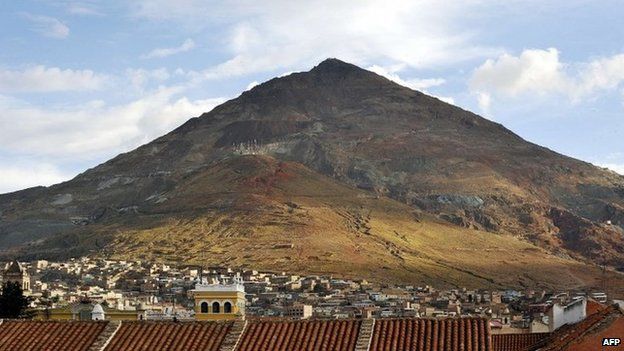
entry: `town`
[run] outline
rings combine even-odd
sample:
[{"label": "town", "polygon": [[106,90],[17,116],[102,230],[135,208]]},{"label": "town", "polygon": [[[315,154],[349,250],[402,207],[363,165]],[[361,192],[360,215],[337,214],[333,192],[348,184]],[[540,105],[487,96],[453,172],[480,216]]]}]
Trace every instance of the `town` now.
[{"label": "town", "polygon": [[463,288],[442,290],[429,286],[390,286],[375,284],[362,280],[348,280],[325,276],[302,276],[279,272],[262,272],[254,270],[237,270],[221,267],[178,266],[138,261],[119,261],[95,258],[82,258],[59,262],[40,260],[29,262],[9,262],[4,264],[3,281],[19,282],[26,296],[30,296],[30,307],[36,312],[35,319],[90,320],[97,314],[101,319],[120,320],[186,320],[203,319],[195,313],[208,312],[197,306],[193,294],[197,286],[225,286],[236,284],[243,286],[240,310],[246,319],[278,318],[297,319],[358,319],[404,317],[479,317],[488,319],[492,333],[550,333],[562,325],[584,319],[593,304],[607,304],[608,296],[602,292],[568,291],[562,292],[502,290],[476,290]]}]

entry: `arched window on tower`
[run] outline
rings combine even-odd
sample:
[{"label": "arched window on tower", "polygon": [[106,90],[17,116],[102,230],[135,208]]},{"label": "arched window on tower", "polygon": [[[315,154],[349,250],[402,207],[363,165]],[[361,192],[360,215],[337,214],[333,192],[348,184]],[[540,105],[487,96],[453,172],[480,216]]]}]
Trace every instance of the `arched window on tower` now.
[{"label": "arched window on tower", "polygon": [[208,303],[206,302],[202,302],[200,306],[201,313],[208,313]]},{"label": "arched window on tower", "polygon": [[224,305],[224,313],[232,313],[232,304],[229,302],[225,302]]},{"label": "arched window on tower", "polygon": [[219,302],[213,302],[212,305],[212,313],[220,313],[220,306]]}]

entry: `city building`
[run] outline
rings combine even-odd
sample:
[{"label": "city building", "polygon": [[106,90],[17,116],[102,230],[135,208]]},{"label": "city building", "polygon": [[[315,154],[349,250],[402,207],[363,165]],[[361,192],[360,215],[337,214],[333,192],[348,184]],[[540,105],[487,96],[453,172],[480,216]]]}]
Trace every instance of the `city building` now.
[{"label": "city building", "polygon": [[191,292],[194,302],[195,320],[215,320],[244,319],[246,302],[245,297],[245,289],[241,280],[235,278],[234,282],[230,284],[222,284],[219,282],[210,284],[206,283],[198,283]]},{"label": "city building", "polygon": [[11,282],[19,284],[24,292],[31,292],[30,277],[26,269],[16,260],[15,261],[10,262],[6,268],[3,273],[3,283],[7,282]]},{"label": "city building", "polygon": [[288,306],[284,307],[284,317],[288,318],[297,319],[306,319],[312,317],[313,313],[313,306],[305,304],[298,303]]},{"label": "city building", "polygon": [[575,299],[566,305],[562,305],[558,303],[553,304],[548,313],[548,319],[549,331],[552,332],[567,324],[574,324],[586,318],[587,312],[587,300],[582,297]]},{"label": "city building", "polygon": [[141,319],[141,311],[135,310],[121,310],[104,307],[100,304],[84,300],[66,306],[49,309],[39,309],[33,319],[42,320],[68,321],[70,320],[79,321],[100,320],[117,321],[122,320],[129,321]]}]

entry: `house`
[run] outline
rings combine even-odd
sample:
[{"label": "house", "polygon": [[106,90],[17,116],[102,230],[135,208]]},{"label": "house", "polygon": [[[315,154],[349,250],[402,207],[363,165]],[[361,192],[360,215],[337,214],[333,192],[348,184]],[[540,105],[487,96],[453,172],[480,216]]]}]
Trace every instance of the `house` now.
[{"label": "house", "polygon": [[574,351],[597,350],[609,349],[615,351],[624,350],[624,345],[604,347],[602,345],[604,339],[624,337],[624,314],[616,304],[599,310],[578,323],[566,325],[560,328],[552,334],[545,344],[540,350],[547,351]]},{"label": "house", "polygon": [[581,321],[586,318],[587,312],[587,300],[583,297],[576,298],[566,305],[562,305],[558,303],[554,303],[548,312],[548,319],[549,331],[552,332],[564,325],[569,324],[573,324]]},{"label": "house", "polygon": [[[554,332],[510,334],[492,334],[493,351],[571,351],[602,350],[602,341],[606,338],[621,337],[624,333],[624,315],[616,304],[610,307],[589,299],[586,303],[586,318],[576,322],[572,322],[562,325]],[[575,300],[572,305],[575,310],[571,316],[577,316],[581,313],[576,310],[581,304]],[[624,350],[624,346],[620,345],[619,347],[608,347],[609,350]]]},{"label": "house", "polygon": [[305,304],[298,303],[289,306],[285,306],[284,311],[284,317],[295,319],[306,319],[312,317],[313,313],[313,306]]}]

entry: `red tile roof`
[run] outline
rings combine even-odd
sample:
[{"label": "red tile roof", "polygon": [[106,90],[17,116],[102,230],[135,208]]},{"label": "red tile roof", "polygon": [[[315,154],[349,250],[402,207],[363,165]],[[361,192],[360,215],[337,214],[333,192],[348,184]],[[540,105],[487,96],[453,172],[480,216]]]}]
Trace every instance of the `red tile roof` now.
[{"label": "red tile roof", "polygon": [[318,320],[316,321],[266,321],[250,322],[242,336],[236,351],[261,351],[265,350],[304,351],[311,350],[354,351],[361,323],[359,320]]},{"label": "red tile roof", "polygon": [[431,350],[440,351],[452,350],[473,351],[492,351],[492,345],[489,324],[486,319],[474,318],[458,318],[456,319],[380,319],[376,320],[370,348],[371,351],[394,350],[427,351]]},{"label": "red tile roof", "polygon": [[[605,337],[624,337],[624,315],[617,306],[610,306],[589,316],[585,319],[575,324],[564,326],[555,331],[549,339],[547,346],[539,350],[550,351],[568,351],[602,350],[602,339]],[[605,348],[613,351],[624,350],[624,344],[617,347],[612,347]]]},{"label": "red tile roof", "polygon": [[543,345],[544,343],[550,335],[550,333],[524,333],[522,334],[498,334],[492,335],[493,351],[518,351],[533,350],[537,347]]},{"label": "red tile roof", "polygon": [[0,351],[37,351],[41,350],[50,351],[87,351],[91,345],[97,338],[107,325],[107,322],[39,321],[3,321],[0,325]]},{"label": "red tile roof", "polygon": [[[619,317],[607,327],[601,330],[597,330],[589,335],[587,335],[583,338],[576,340],[572,343],[569,346],[566,350],[571,351],[597,350],[601,349],[602,342],[604,338],[624,338],[624,318]],[[602,348],[606,350],[620,351],[624,351],[624,345],[620,344],[619,346],[606,347]]]},{"label": "red tile roof", "polygon": [[134,321],[132,322],[123,322],[106,347],[105,351],[157,351],[161,350],[174,351],[217,351],[232,326],[232,322],[168,322]]},{"label": "red tile roof", "polygon": [[601,310],[606,308],[609,306],[600,303],[596,301],[589,299],[588,298],[586,305],[586,315],[588,316],[600,311]]},{"label": "red tile roof", "polygon": [[[435,319],[376,319],[370,340],[370,351],[392,350],[401,351],[448,351],[531,351],[537,349],[545,351],[571,351],[600,350],[603,338],[624,337],[624,315],[615,305],[600,310],[578,323],[562,327],[553,334],[515,334],[491,335],[488,320],[479,318]],[[319,320],[299,321],[249,321],[241,336],[236,351],[284,350],[295,351],[320,350],[351,351],[355,350],[362,324],[362,320]],[[238,338],[233,322],[123,322],[110,339],[105,351],[156,351],[160,350],[175,351],[217,351],[223,346],[228,334],[235,342]],[[116,324],[105,322],[75,321],[9,321],[0,324],[0,351],[87,351],[108,338],[109,332],[116,329]],[[369,328],[365,330],[360,341],[367,345]],[[624,344],[608,350],[624,350]]]}]

